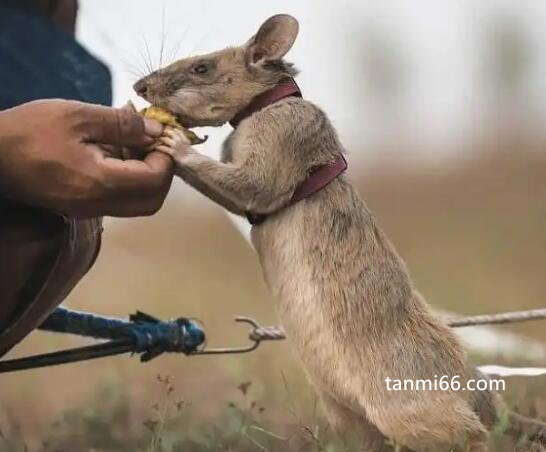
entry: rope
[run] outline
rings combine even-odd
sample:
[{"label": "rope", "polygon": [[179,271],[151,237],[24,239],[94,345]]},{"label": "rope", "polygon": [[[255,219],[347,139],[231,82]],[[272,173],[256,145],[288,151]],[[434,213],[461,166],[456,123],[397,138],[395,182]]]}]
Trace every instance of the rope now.
[{"label": "rope", "polygon": [[[252,343],[243,347],[221,348],[199,348],[205,342],[205,334],[195,322],[185,318],[180,318],[168,321],[161,321],[149,315],[138,312],[126,320],[98,316],[93,314],[68,310],[63,308],[57,308],[39,328],[43,330],[61,333],[67,333],[108,340],[104,343],[16,359],[0,361],[0,373],[48,366],[128,353],[140,354],[141,361],[146,362],[166,352],[177,352],[189,355],[207,355],[251,352],[257,348],[262,341],[276,341],[286,339],[284,328],[277,326],[261,326],[253,319],[246,317],[237,317],[236,321],[250,325],[249,339]],[[482,325],[514,323],[533,320],[546,319],[546,308],[526,311],[443,319],[447,325],[454,328]]]},{"label": "rope", "polygon": [[450,326],[455,328],[458,327],[463,327],[483,325],[505,324],[512,323],[516,323],[534,320],[539,320],[546,319],[546,308],[540,309],[504,313],[488,315],[481,315],[466,317],[447,319],[446,323]]},{"label": "rope", "polygon": [[98,316],[88,313],[73,311],[58,307],[44,322],[38,329],[55,332],[74,334],[101,339],[108,339],[104,343],[15,359],[0,361],[0,373],[50,366],[71,362],[75,362],[128,353],[139,354],[142,362],[149,361],[166,352],[179,352],[187,355],[198,352],[198,348],[205,340],[205,334],[196,323],[185,318],[181,318],[164,322],[140,312],[130,316],[129,321],[125,320]]},{"label": "rope", "polygon": [[98,339],[115,340],[131,338],[134,345],[134,352],[148,352],[153,349],[159,349],[163,352],[180,352],[188,354],[196,350],[205,340],[203,331],[198,327],[196,323],[184,318],[167,321],[161,321],[147,314],[138,311],[129,317],[129,321],[122,319],[99,316],[89,313],[69,310],[62,308],[58,308],[46,319],[39,329],[52,332],[73,334]]},{"label": "rope", "polygon": [[284,340],[286,337],[283,327],[271,326],[266,326],[264,327],[259,327],[251,331],[249,335],[249,339],[254,341],[271,340]]},{"label": "rope", "polygon": [[[544,309],[539,309],[496,314],[471,316],[453,318],[453,317],[443,319],[447,325],[454,328],[483,325],[504,324],[546,319],[546,308]],[[283,328],[279,326],[269,326],[265,327],[259,327],[250,332],[249,338],[254,341],[282,340],[286,338],[286,334]]]}]

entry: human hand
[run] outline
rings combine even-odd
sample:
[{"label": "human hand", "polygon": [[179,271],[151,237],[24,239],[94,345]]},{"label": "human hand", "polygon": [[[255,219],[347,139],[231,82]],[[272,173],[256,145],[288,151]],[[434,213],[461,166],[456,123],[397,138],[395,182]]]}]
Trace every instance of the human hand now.
[{"label": "human hand", "polygon": [[146,155],[143,160],[119,160],[123,147],[143,148],[151,145],[162,132],[162,126],[157,122],[141,118],[132,108],[118,109],[72,101],[58,100],[42,100],[32,102],[0,112],[0,195],[35,206],[42,207],[75,217],[152,215],[160,208],[171,185],[173,164],[170,157],[160,152],[152,152]]}]

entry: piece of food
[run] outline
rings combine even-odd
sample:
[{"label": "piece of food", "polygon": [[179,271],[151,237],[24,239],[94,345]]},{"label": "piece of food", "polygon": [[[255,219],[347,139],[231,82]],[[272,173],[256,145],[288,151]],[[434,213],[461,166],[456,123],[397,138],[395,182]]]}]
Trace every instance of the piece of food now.
[{"label": "piece of food", "polygon": [[204,143],[207,140],[208,136],[205,136],[203,139],[190,130],[182,126],[178,121],[175,115],[162,108],[154,106],[151,106],[140,111],[141,115],[147,118],[153,119],[159,122],[164,125],[179,129],[181,130],[191,143],[193,145]]}]

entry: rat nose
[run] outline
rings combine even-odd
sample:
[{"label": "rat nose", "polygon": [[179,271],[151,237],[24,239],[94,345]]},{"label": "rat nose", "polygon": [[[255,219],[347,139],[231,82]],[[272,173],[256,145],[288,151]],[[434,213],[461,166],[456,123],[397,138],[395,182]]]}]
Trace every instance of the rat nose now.
[{"label": "rat nose", "polygon": [[136,93],[140,96],[145,98],[145,97],[148,92],[148,87],[149,89],[148,83],[146,79],[141,79],[134,84],[133,88]]}]

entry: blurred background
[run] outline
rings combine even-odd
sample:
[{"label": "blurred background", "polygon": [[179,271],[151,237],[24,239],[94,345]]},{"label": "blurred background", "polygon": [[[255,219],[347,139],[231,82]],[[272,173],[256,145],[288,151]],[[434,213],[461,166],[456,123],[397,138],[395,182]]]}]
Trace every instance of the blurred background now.
[{"label": "blurred background", "polygon": [[[130,99],[143,107],[130,88],[137,78],[175,59],[245,42],[268,16],[280,12],[292,13],[300,22],[300,35],[288,57],[301,71],[298,81],[305,97],[321,106],[333,120],[349,153],[350,177],[407,263],[420,291],[434,308],[462,314],[489,313],[546,306],[546,3],[541,0],[491,0],[483,3],[470,0],[338,0],[246,1],[116,0],[81,0],[78,33],[79,41],[113,70],[114,105],[120,106]],[[150,450],[160,436],[167,451],[194,434],[179,425],[227,425],[222,415],[233,408],[245,419],[264,418],[284,435],[290,426],[314,425],[315,401],[288,343],[267,343],[251,355],[206,358],[162,357],[148,364],[139,364],[137,358],[123,357],[1,377],[0,387],[0,438],[20,438],[4,450],[18,450],[24,442],[30,450]],[[234,315],[250,315],[265,324],[277,324],[273,302],[264,284],[256,255],[246,240],[247,226],[229,217],[218,207],[177,181],[161,213],[149,219],[106,220],[102,252],[95,267],[65,302],[67,307],[123,317],[138,309],[163,318],[188,315],[203,321],[210,345],[245,344],[245,329],[232,323]],[[546,328],[542,322],[468,332],[464,338],[478,364],[546,365]],[[545,377],[507,380],[507,398],[522,411],[546,418]],[[82,344],[81,340],[35,332],[11,353],[11,357]],[[255,431],[230,450],[261,450],[269,433]],[[201,149],[215,157],[229,128],[203,130],[211,138]],[[158,419],[169,415],[171,407],[180,423],[170,429]],[[211,432],[190,441],[219,444]],[[180,421],[180,413],[191,413],[191,420]],[[219,446],[201,450],[229,450]]]}]

